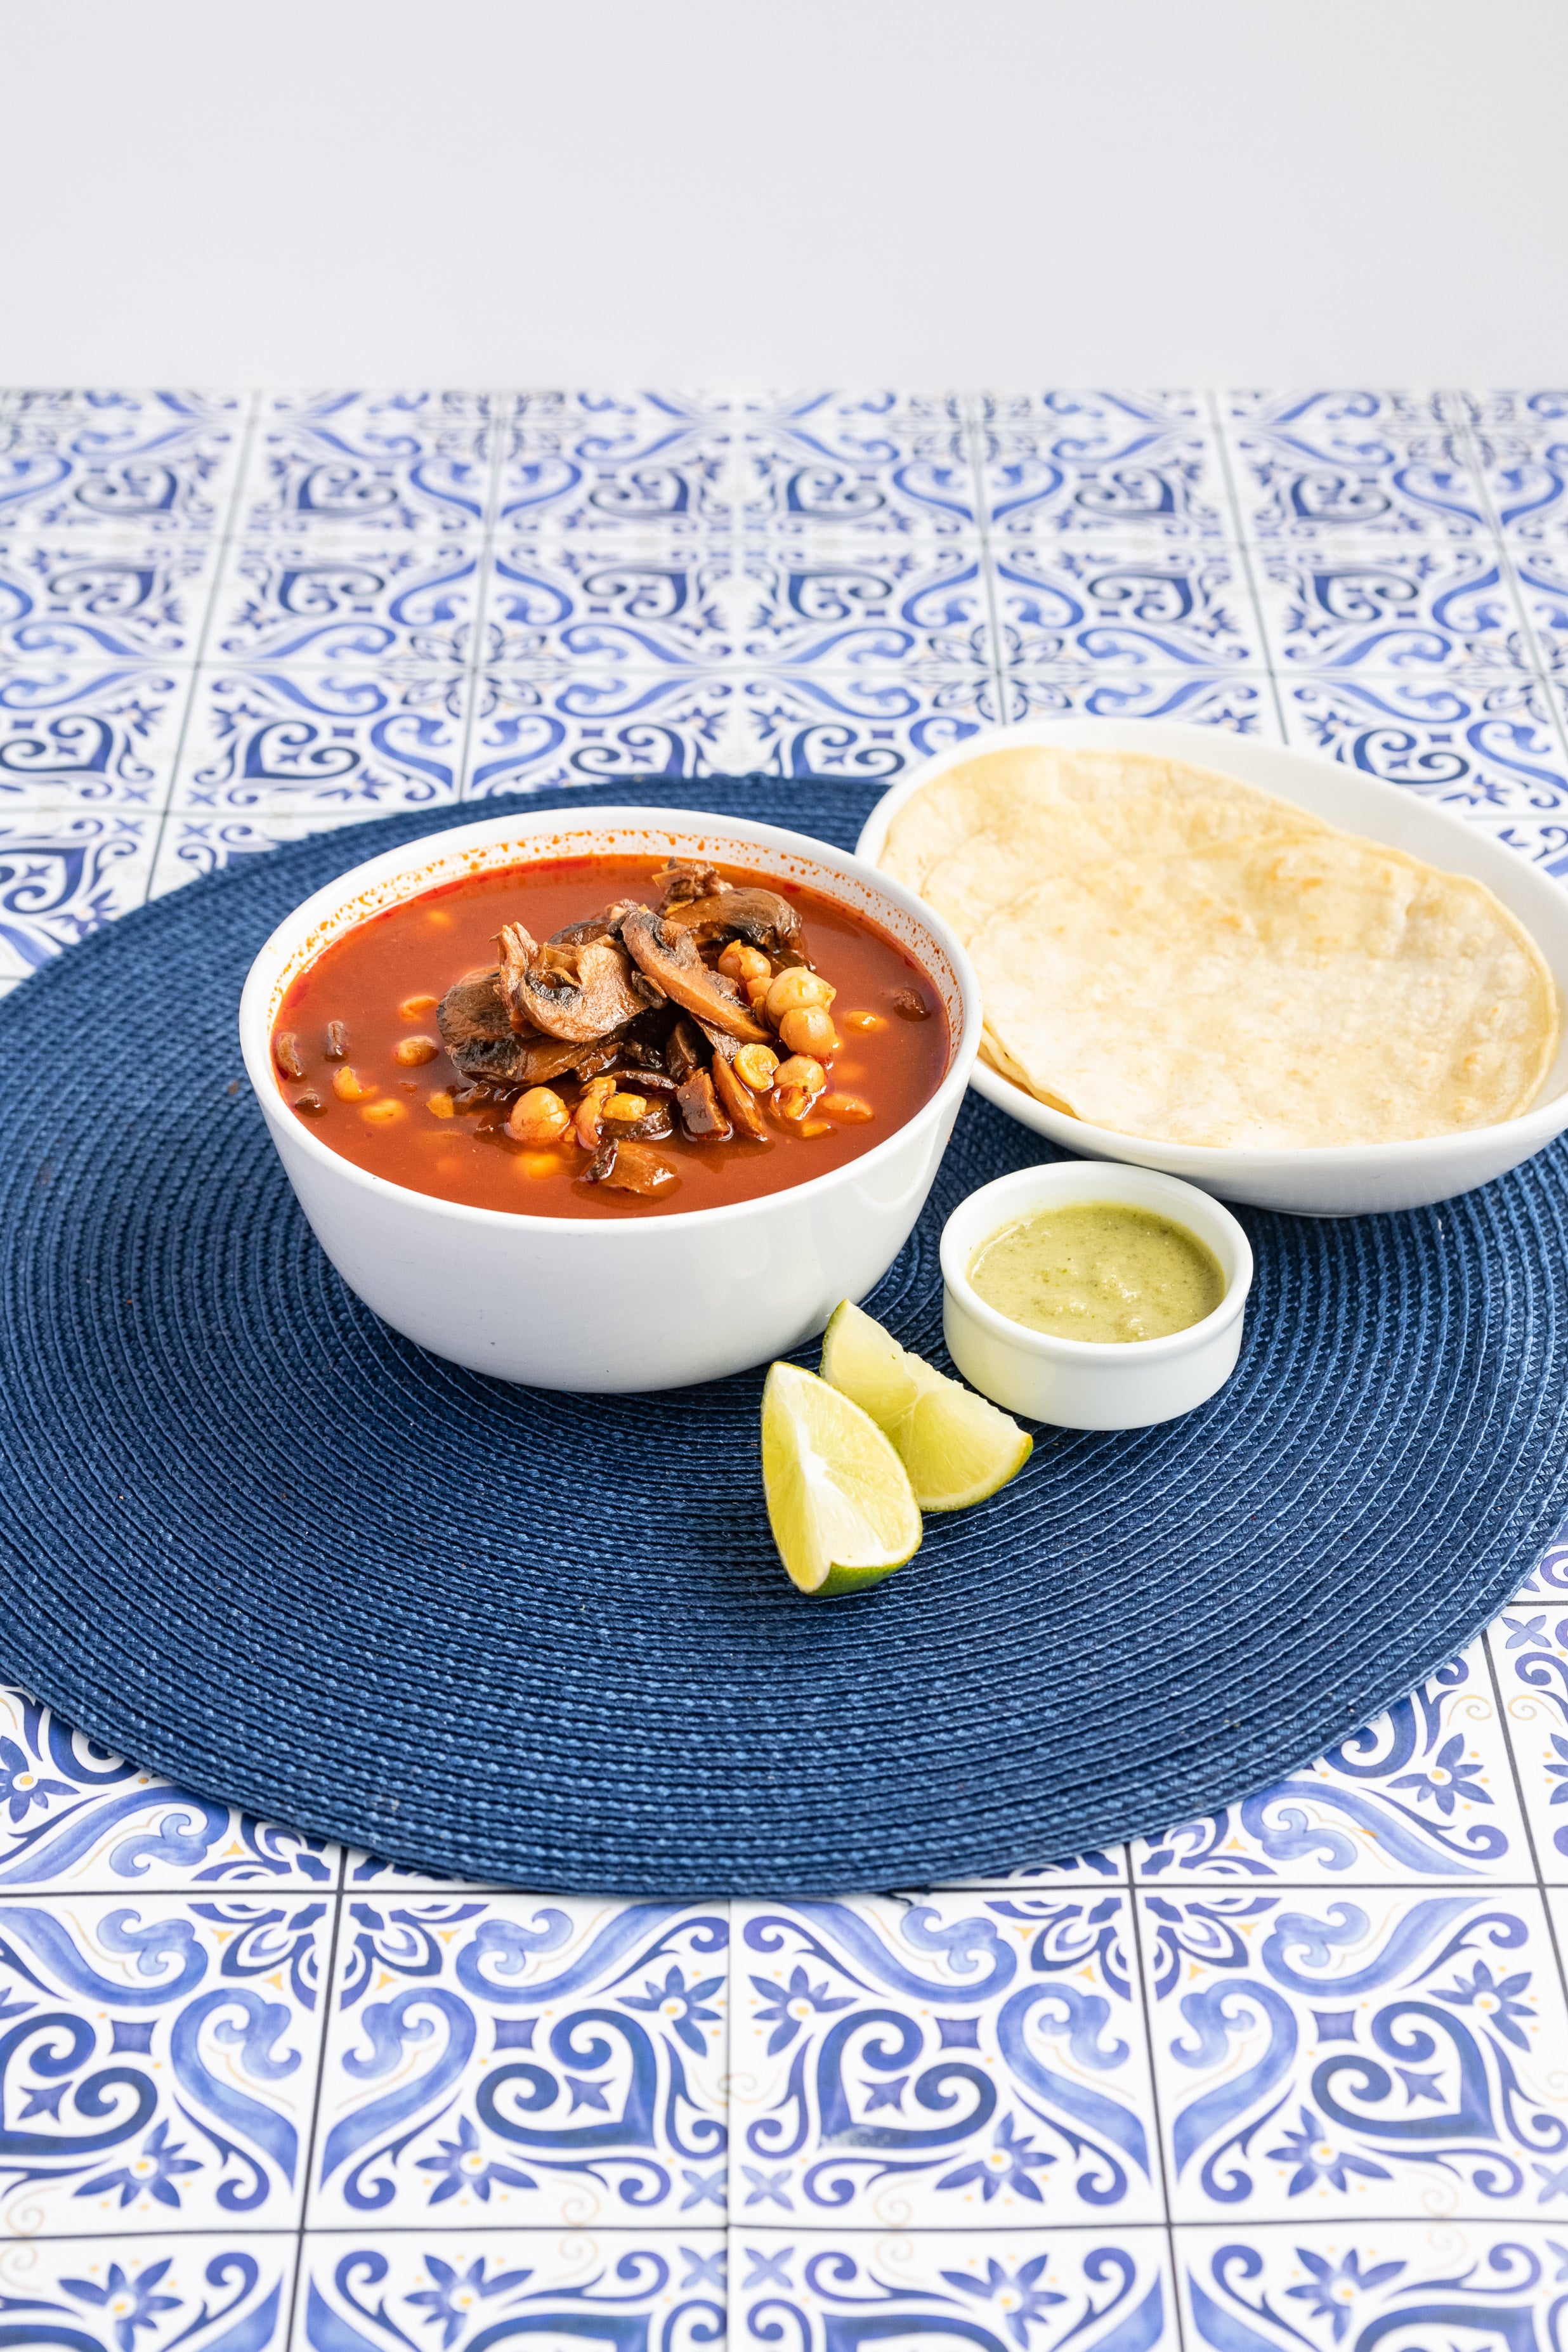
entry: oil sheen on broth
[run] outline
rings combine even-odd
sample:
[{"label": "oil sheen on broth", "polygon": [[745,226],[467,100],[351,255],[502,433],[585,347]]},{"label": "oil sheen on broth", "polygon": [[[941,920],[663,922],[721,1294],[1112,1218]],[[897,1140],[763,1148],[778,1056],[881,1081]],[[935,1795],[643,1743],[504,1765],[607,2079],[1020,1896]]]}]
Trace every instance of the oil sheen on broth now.
[{"label": "oil sheen on broth", "polygon": [[1187,1328],[1217,1308],[1224,1294],[1224,1276],[1211,1252],[1184,1228],[1139,1207],[1096,1202],[1035,1213],[1004,1228],[978,1248],[969,1268],[969,1280],[981,1299],[1025,1328],[1059,1337],[1110,1345],[1153,1339]]}]

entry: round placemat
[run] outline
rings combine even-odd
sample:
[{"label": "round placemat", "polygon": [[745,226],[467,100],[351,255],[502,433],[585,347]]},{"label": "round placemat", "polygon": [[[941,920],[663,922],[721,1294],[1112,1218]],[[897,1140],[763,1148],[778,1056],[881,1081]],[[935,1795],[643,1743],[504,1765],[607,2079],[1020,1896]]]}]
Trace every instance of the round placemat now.
[{"label": "round placemat", "polygon": [[[1171,1426],[1114,1436],[1042,1432],[1026,1472],[987,1505],[929,1526],[910,1566],[867,1596],[818,1603],[792,1591],[772,1549],[759,1483],[757,1372],[701,1389],[617,1400],[515,1389],[458,1370],[391,1334],[345,1290],[308,1233],[241,1074],[234,1013],[249,960],[286,911],[352,863],[481,811],[458,807],[319,835],[177,893],[92,936],[0,1004],[0,1095],[9,1132],[0,1176],[0,1668],[97,1738],[201,1791],[420,1866],[555,1890],[777,1895],[949,1882],[1091,1848],[1205,1812],[1262,1786],[1364,1722],[1459,1648],[1511,1596],[1565,1514],[1563,1146],[1486,1189],[1427,1212],[1321,1223],[1242,1211],[1258,1263],[1239,1370],[1217,1400]],[[1053,1153],[971,1096],[919,1229],[868,1307],[944,1370],[937,1244],[944,1215],[976,1185]],[[714,779],[628,784],[626,797],[769,817],[849,845],[874,795],[825,782]]]}]

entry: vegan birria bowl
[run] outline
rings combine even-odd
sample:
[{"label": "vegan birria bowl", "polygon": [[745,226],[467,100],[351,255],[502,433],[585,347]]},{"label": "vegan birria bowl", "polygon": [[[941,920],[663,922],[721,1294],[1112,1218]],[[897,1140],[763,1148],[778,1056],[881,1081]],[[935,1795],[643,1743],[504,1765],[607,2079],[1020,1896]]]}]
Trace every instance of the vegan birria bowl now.
[{"label": "vegan birria bowl", "polygon": [[[442,1358],[507,1381],[581,1391],[654,1391],[721,1377],[793,1349],[821,1329],[838,1300],[864,1297],[897,1256],[925,1202],[974,1063],[980,1034],[979,992],[966,955],[946,924],[910,893],[856,857],[777,827],[683,811],[551,806],[433,835],[357,866],[308,900],[280,925],[254,961],[238,1017],[246,1067],[289,1181],[324,1252],[356,1296],[395,1329]],[[407,899],[501,870],[607,856],[709,861],[812,894],[879,931],[925,975],[946,1019],[946,1057],[932,1090],[900,1125],[867,1128],[865,1149],[814,1176],[808,1142],[775,1145],[800,1158],[804,1181],[689,1210],[628,1202],[624,1214],[544,1214],[475,1204],[389,1180],[331,1146],[294,1106],[274,1061],[273,1034],[288,992],[337,941]]]}]

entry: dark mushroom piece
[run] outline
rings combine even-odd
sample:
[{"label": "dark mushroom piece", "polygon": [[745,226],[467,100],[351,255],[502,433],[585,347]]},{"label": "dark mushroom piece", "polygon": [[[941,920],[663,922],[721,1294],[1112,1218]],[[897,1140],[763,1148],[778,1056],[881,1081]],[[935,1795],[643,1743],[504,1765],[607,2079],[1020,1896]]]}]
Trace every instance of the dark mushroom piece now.
[{"label": "dark mushroom piece", "polygon": [[711,1078],[714,1091],[721,1107],[735,1127],[752,1139],[768,1141],[767,1130],[753,1096],[733,1069],[730,1059],[721,1052],[714,1052],[711,1066]]},{"label": "dark mushroom piece", "polygon": [[729,1141],[733,1132],[732,1126],[721,1107],[712,1077],[706,1067],[698,1067],[680,1085],[675,1098],[688,1139],[697,1141]]},{"label": "dark mushroom piece", "polygon": [[670,933],[660,919],[643,908],[630,908],[623,920],[622,940],[637,964],[672,1003],[699,1018],[702,1023],[744,1043],[770,1043],[770,1033],[756,1023],[737,989],[721,974],[710,970],[702,961],[690,930]]},{"label": "dark mushroom piece", "polygon": [[666,912],[685,902],[722,894],[731,887],[714,866],[705,861],[671,858],[650,877],[661,891],[660,910]]},{"label": "dark mushroom piece", "polygon": [[506,925],[499,935],[500,987],[515,1019],[554,1038],[582,1044],[600,1039],[648,1009],[647,993],[632,984],[632,965],[625,950],[606,937],[579,944],[540,946],[521,924]]},{"label": "dark mushroom piece", "polygon": [[661,1101],[637,1118],[627,1119],[602,1117],[600,1122],[600,1134],[606,1139],[625,1140],[657,1139],[670,1136],[674,1124],[668,1106]]},{"label": "dark mushroom piece", "polygon": [[788,950],[800,953],[804,951],[804,931],[797,909],[779,894],[760,887],[744,886],[667,908],[663,918],[666,932],[689,931],[700,942],[722,936],[739,938],[770,954]]},{"label": "dark mushroom piece", "polygon": [[662,1157],[646,1145],[634,1141],[612,1140],[604,1144],[584,1171],[583,1181],[606,1184],[610,1189],[626,1191],[646,1197],[658,1197],[671,1191],[679,1182],[677,1172]]}]

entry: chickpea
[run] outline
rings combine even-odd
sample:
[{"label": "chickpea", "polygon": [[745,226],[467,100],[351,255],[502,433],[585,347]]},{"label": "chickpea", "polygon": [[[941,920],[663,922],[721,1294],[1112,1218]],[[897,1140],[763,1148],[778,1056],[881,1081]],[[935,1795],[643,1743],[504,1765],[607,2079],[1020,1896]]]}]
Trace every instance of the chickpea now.
[{"label": "chickpea", "polygon": [[813,1096],[822,1092],[826,1084],[826,1074],[819,1062],[810,1056],[796,1055],[783,1062],[774,1072],[774,1084],[777,1088],[799,1087]]},{"label": "chickpea", "polygon": [[861,1011],[853,1011],[841,1015],[844,1026],[853,1033],[865,1034],[879,1032],[885,1029],[887,1025],[885,1017],[877,1013]]},{"label": "chickpea", "polygon": [[345,1063],[333,1074],[332,1086],[333,1093],[340,1100],[353,1102],[368,1100],[378,1091],[374,1086],[362,1083],[353,1066]]},{"label": "chickpea", "polygon": [[455,1114],[455,1106],[449,1091],[442,1089],[431,1093],[426,1098],[426,1108],[439,1119],[450,1119]]},{"label": "chickpea", "polygon": [[400,1041],[394,1049],[395,1058],[400,1065],[411,1067],[420,1066],[436,1057],[440,1049],[435,1041],[427,1035],[420,1034]]},{"label": "chickpea", "polygon": [[399,1008],[400,1015],[405,1020],[413,1021],[421,1019],[435,1010],[439,1001],[437,996],[428,993],[413,995],[404,1001]]},{"label": "chickpea", "polygon": [[748,1087],[758,1093],[767,1092],[773,1085],[779,1057],[768,1047],[753,1045],[744,1046],[737,1053],[731,1066]]},{"label": "chickpea", "polygon": [[405,1115],[407,1106],[393,1098],[384,1098],[366,1105],[361,1111],[361,1117],[368,1123],[380,1127],[395,1123]]},{"label": "chickpea", "polygon": [[769,985],[764,1001],[767,1017],[777,1026],[789,1011],[812,1004],[827,1005],[834,1000],[837,991],[819,975],[803,967],[795,967],[780,973]]},{"label": "chickpea", "polygon": [[773,979],[772,967],[767,957],[755,948],[737,940],[729,943],[718,959],[718,970],[728,977],[742,982]]},{"label": "chickpea", "polygon": [[779,1024],[780,1042],[793,1054],[808,1054],[819,1059],[831,1056],[837,1051],[839,1043],[826,1004],[812,1003],[795,1007],[785,1012]]},{"label": "chickpea", "polygon": [[524,1091],[513,1105],[507,1122],[507,1132],[515,1141],[533,1148],[555,1143],[568,1128],[571,1115],[560,1096],[548,1087],[539,1086]]},{"label": "chickpea", "polygon": [[617,1090],[616,1079],[600,1076],[589,1081],[579,1098],[573,1122],[575,1139],[582,1148],[590,1151],[596,1150],[600,1140],[599,1125],[605,1105]]},{"label": "chickpea", "polygon": [[852,1093],[837,1090],[823,1096],[819,1108],[826,1114],[842,1122],[859,1123],[870,1121],[875,1116],[873,1107],[862,1097]]},{"label": "chickpea", "polygon": [[646,1097],[636,1093],[616,1091],[604,1104],[602,1117],[628,1121],[638,1119],[647,1115],[647,1104]]}]

